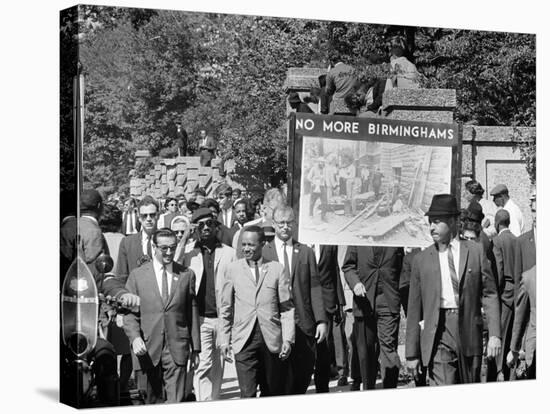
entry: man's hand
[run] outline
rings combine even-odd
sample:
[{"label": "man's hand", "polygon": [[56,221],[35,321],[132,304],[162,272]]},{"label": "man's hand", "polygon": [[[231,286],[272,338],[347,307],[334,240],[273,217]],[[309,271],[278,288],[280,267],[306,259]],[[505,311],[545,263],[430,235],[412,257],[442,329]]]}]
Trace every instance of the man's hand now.
[{"label": "man's hand", "polygon": [[317,325],[316,331],[315,338],[317,341],[317,343],[321,343],[322,341],[326,339],[328,332],[328,327],[327,323],[323,322],[322,322]]},{"label": "man's hand", "polygon": [[493,336],[491,338],[490,336],[487,346],[487,357],[490,358],[495,358],[500,354],[501,350],[501,342],[500,338]]},{"label": "man's hand", "polygon": [[147,351],[147,349],[143,340],[141,337],[138,337],[133,340],[132,345],[133,352],[138,356],[140,356],[144,355]]},{"label": "man's hand", "polygon": [[516,365],[519,358],[519,353],[515,351],[510,350],[507,355],[506,360],[507,366],[510,368],[514,367]]},{"label": "man's hand", "polygon": [[407,360],[406,363],[407,369],[412,376],[417,380],[419,377],[421,373],[421,367],[420,360],[418,359],[414,359],[412,360]]},{"label": "man's hand", "polygon": [[230,346],[228,345],[222,345],[221,348],[221,353],[223,357],[226,362],[231,363],[233,362],[231,357],[230,354],[231,353]]},{"label": "man's hand", "polygon": [[198,351],[192,351],[191,355],[190,368],[192,370],[197,368],[199,364],[200,360],[200,355],[199,357],[200,352]]},{"label": "man's hand", "polygon": [[290,355],[292,346],[291,345],[289,341],[284,341],[282,347],[282,349],[279,355],[279,358],[282,360],[286,360],[289,356]]},{"label": "man's hand", "polygon": [[360,282],[354,286],[353,291],[356,296],[362,297],[366,297],[367,293],[365,288],[363,284]]},{"label": "man's hand", "polygon": [[125,293],[119,297],[121,301],[123,306],[130,308],[139,307],[140,303],[140,297],[131,293]]}]

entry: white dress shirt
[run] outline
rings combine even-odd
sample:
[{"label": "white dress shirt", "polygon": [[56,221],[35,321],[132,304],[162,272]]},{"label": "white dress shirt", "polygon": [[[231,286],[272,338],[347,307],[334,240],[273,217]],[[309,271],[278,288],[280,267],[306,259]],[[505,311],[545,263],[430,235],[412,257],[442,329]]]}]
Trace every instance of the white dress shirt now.
[{"label": "white dress shirt", "polygon": [[[148,254],[147,249],[148,240],[148,236],[146,232],[142,230],[141,233],[142,247],[142,251],[144,255],[146,255]],[[153,247],[154,246],[151,246],[151,249],[154,256]],[[151,237],[151,243],[152,241],[152,235]]]},{"label": "white dress shirt", "polygon": [[[440,308],[458,308],[458,304],[456,302],[450,273],[447,248],[446,250],[438,252],[441,275],[441,293]],[[450,244],[449,248],[451,248],[455,270],[458,280],[460,281],[459,267],[460,243],[457,239],[453,239]]]},{"label": "white dress shirt", "polygon": [[517,237],[518,237],[525,232],[525,224],[524,220],[523,215],[519,207],[510,198],[506,203],[503,208],[509,212],[510,218],[510,223],[509,228],[512,233]]},{"label": "white dress shirt", "polygon": [[[155,276],[158,286],[159,292],[162,297],[162,284],[163,264],[156,259],[156,256],[153,260],[153,265]],[[173,267],[171,262],[170,264],[166,266],[167,278],[168,292],[170,295],[172,282],[173,272]]]},{"label": "white dress shirt", "polygon": [[278,258],[280,263],[284,265],[284,249],[286,249],[289,265],[289,271],[292,272],[292,254],[293,250],[292,239],[289,239],[286,243],[284,242],[276,236],[274,239],[275,246]]},{"label": "white dress shirt", "polygon": [[[250,271],[249,276],[251,276],[252,280],[256,283],[255,265],[253,262],[252,267],[249,263],[249,267]],[[257,262],[259,272],[261,271],[261,267],[263,263],[262,259],[260,258]]]}]

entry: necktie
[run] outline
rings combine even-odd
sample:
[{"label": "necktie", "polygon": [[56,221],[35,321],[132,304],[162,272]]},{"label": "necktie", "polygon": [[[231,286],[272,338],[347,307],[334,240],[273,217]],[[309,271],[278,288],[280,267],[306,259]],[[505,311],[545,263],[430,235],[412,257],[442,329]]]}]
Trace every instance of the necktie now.
[{"label": "necktie", "polygon": [[286,248],[287,246],[286,242],[284,243],[283,244],[283,248],[284,264],[284,268],[285,274],[287,277],[289,281],[290,279],[290,269],[289,260]]},{"label": "necktie", "polygon": [[168,287],[167,272],[165,267],[163,267],[162,280],[162,285],[161,289],[162,291],[161,293],[163,301],[166,305],[169,296]]},{"label": "necktie", "polygon": [[151,236],[148,236],[147,241],[147,254],[151,259],[153,258],[151,242]]},{"label": "necktie", "polygon": [[259,271],[258,264],[259,263],[255,262],[255,280],[256,284],[258,284],[260,275],[259,276]]},{"label": "necktie", "polygon": [[458,307],[459,305],[459,283],[454,263],[454,258],[452,252],[451,247],[449,244],[447,251],[448,249],[448,258],[449,268],[452,284],[455,300]]}]

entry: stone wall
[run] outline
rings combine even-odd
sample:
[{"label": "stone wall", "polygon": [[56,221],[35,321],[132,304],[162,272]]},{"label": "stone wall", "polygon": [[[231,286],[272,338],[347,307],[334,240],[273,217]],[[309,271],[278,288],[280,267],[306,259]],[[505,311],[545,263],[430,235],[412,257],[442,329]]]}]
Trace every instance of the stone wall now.
[{"label": "stone wall", "polygon": [[168,197],[177,197],[183,195],[188,198],[192,195],[194,190],[198,187],[202,187],[206,189],[207,196],[211,196],[213,191],[223,180],[220,174],[221,159],[217,158],[213,159],[211,167],[200,167],[200,157],[179,157],[171,159],[162,159],[156,163],[150,171],[142,177],[135,177],[130,180],[130,193],[132,197],[140,198],[146,195],[150,195],[158,199],[164,199]]}]

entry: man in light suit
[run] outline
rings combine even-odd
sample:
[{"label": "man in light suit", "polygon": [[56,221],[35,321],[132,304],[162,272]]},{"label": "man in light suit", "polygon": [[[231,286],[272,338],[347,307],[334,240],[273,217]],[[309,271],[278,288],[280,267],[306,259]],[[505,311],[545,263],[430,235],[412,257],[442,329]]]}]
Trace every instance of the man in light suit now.
[{"label": "man in light suit", "polygon": [[495,279],[481,244],[469,241],[459,241],[457,237],[457,218],[460,214],[455,197],[450,194],[437,194],[433,198],[427,214],[430,222],[430,229],[434,244],[415,256],[412,267],[408,305],[406,340],[406,351],[407,367],[416,378],[421,372],[421,364],[428,367],[428,375],[431,385],[442,385],[479,382],[483,348],[482,341],[483,320],[481,311],[482,305],[487,319],[489,338],[487,349],[487,358],[495,358],[501,350],[499,303]]},{"label": "man in light suit", "polygon": [[216,143],[214,139],[209,135],[208,135],[206,130],[202,129],[200,132],[199,142],[200,160],[200,166],[211,166],[211,160],[215,157]]},{"label": "man in light suit", "polygon": [[234,353],[237,373],[242,398],[256,397],[258,384],[261,388],[261,396],[284,395],[286,363],[284,361],[289,357],[295,337],[294,324],[294,308],[290,292],[289,280],[286,276],[282,264],[262,259],[262,247],[265,241],[263,230],[256,226],[250,226],[243,229],[242,240],[243,258],[229,265],[222,293],[221,317],[222,321],[222,353],[227,360],[231,361],[229,354],[232,347]]},{"label": "man in light suit", "polygon": [[154,257],[152,261],[145,263],[131,272],[126,285],[126,289],[140,297],[140,313],[130,313],[124,316],[124,330],[131,343],[134,359],[134,366],[145,372],[147,379],[146,404],[184,402],[188,358],[195,366],[199,361],[200,341],[198,308],[194,291],[195,277],[192,271],[181,266],[173,261],[177,242],[176,236],[170,229],[161,229],[154,233],[153,238]]},{"label": "man in light suit", "polygon": [[214,400],[219,398],[222,383],[224,367],[224,360],[220,351],[220,335],[219,328],[221,323],[220,319],[221,293],[229,264],[236,260],[235,252],[233,248],[223,244],[216,238],[216,230],[218,223],[212,218],[212,214],[209,208],[202,207],[195,211],[192,218],[192,223],[197,226],[198,239],[195,243],[192,250],[184,255],[184,267],[192,269],[196,277],[195,290],[197,297],[200,321],[201,347],[200,360],[194,374],[194,386],[197,401]]},{"label": "man in light suit", "polygon": [[290,281],[293,300],[295,308],[296,337],[295,346],[290,361],[289,379],[287,383],[287,393],[292,394],[303,394],[307,391],[314,369],[316,344],[326,340],[328,329],[328,319],[323,298],[323,292],[314,252],[311,248],[292,239],[292,235],[295,225],[294,213],[291,207],[284,205],[275,208],[273,212],[273,222],[275,226],[275,237],[273,241],[264,245],[263,252],[264,259],[276,261],[283,264],[286,276]]}]

